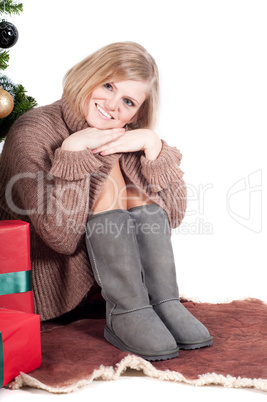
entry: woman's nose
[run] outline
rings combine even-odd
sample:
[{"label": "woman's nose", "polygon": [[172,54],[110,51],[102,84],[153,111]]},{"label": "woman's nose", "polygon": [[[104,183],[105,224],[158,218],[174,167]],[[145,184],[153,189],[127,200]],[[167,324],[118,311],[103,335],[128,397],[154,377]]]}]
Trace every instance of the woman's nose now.
[{"label": "woman's nose", "polygon": [[118,105],[118,100],[115,96],[111,96],[111,97],[105,100],[105,105],[104,105],[107,109],[111,111],[115,111]]}]

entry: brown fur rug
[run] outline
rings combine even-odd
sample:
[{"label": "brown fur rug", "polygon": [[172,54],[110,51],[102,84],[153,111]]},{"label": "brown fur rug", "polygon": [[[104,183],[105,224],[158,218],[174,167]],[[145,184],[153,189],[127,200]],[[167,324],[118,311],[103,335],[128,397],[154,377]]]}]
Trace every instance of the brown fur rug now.
[{"label": "brown fur rug", "polygon": [[47,322],[42,324],[42,364],[40,368],[28,374],[21,373],[9,387],[15,389],[25,386],[39,388],[56,393],[66,393],[88,384],[95,379],[112,380],[116,379],[128,368],[139,370],[143,370],[145,375],[163,380],[182,382],[198,386],[214,384],[237,388],[244,387],[252,387],[267,392],[267,305],[259,300],[249,299],[225,304],[196,303],[183,300],[185,307],[207,326],[214,339],[214,344],[210,347],[196,350],[186,351],[180,350],[177,358],[170,360],[150,363],[139,357],[120,351],[108,343],[103,336],[103,331],[105,322],[103,304],[94,305],[92,310],[88,309],[76,316],[66,315],[64,319]]}]

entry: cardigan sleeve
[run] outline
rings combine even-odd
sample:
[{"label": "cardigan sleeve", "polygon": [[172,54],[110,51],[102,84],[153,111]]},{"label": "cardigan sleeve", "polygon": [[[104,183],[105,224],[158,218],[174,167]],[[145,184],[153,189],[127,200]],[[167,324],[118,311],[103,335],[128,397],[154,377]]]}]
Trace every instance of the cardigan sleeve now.
[{"label": "cardigan sleeve", "polygon": [[103,164],[89,151],[63,151],[60,147],[64,138],[59,137],[53,125],[40,113],[34,113],[28,112],[16,121],[8,134],[3,152],[5,159],[7,183],[11,187],[6,197],[5,203],[14,219],[20,219],[29,221],[36,232],[49,247],[61,254],[69,255],[74,254],[84,233],[85,224],[88,217],[90,205],[89,192],[90,194],[91,177],[99,168]]},{"label": "cardigan sleeve", "polygon": [[180,225],[186,213],[187,201],[187,190],[186,185],[183,179],[184,172],[180,168],[182,155],[176,147],[169,146],[163,139],[162,142],[162,148],[160,153],[155,160],[149,160],[142,154],[140,159],[141,171],[148,184],[145,189],[150,199],[162,206],[162,207],[167,213],[169,219],[170,227],[175,228]]},{"label": "cardigan sleeve", "polygon": [[89,149],[81,151],[68,151],[58,148],[55,152],[53,157],[52,166],[50,170],[50,174],[58,178],[69,181],[74,181],[84,179],[88,174],[98,170],[103,165],[92,153]]},{"label": "cardigan sleeve", "polygon": [[171,183],[175,182],[179,182],[183,176],[183,172],[179,167],[181,162],[182,156],[180,152],[176,147],[172,147],[167,144],[164,140],[160,140],[162,141],[162,148],[160,153],[155,160],[149,160],[142,154],[140,159],[141,165],[141,171],[144,176],[149,184],[152,192],[158,192],[169,187]]}]

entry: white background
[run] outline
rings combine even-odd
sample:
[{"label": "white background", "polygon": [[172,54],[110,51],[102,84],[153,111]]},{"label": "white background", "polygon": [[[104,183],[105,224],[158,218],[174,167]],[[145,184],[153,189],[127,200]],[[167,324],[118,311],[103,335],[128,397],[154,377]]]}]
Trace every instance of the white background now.
[{"label": "white background", "polygon": [[[177,266],[178,281],[181,294],[201,301],[218,302],[249,297],[259,298],[267,302],[266,283],[266,215],[264,207],[266,203],[266,153],[264,139],[266,135],[267,79],[267,5],[266,1],[229,0],[217,1],[136,0],[131,2],[123,0],[104,0],[100,1],[78,0],[74,2],[64,0],[23,0],[24,12],[19,16],[5,17],[19,29],[19,41],[10,51],[10,66],[4,73],[16,83],[21,83],[41,106],[59,99],[62,93],[62,78],[69,68],[92,52],[111,42],[129,40],[139,42],[155,57],[159,68],[161,80],[161,107],[156,132],[171,145],[176,146],[183,154],[182,169],[185,173],[184,178],[188,186],[188,210],[181,227],[173,232],[172,238]],[[198,397],[204,394],[207,401],[229,396],[225,389],[219,388],[220,394],[212,394],[219,389],[210,387],[206,394],[199,390]],[[262,393],[241,390],[229,395],[251,398],[263,397]],[[179,385],[176,396],[188,396],[195,388]],[[2,390],[7,401],[16,400],[14,392]],[[154,381],[138,377],[134,381],[142,381],[157,390]],[[33,400],[38,394],[26,392],[25,400]],[[129,387],[128,379],[124,378],[118,385]],[[98,392],[112,386],[97,384]],[[70,396],[61,398],[66,402]]]}]

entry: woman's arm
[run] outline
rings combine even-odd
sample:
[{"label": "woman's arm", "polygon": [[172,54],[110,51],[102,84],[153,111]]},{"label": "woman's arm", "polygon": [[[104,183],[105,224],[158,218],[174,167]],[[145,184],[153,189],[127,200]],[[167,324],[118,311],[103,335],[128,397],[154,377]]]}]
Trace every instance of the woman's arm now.
[{"label": "woman's arm", "polygon": [[175,147],[171,147],[162,139],[162,148],[159,154],[155,160],[148,160],[143,152],[129,153],[122,157],[121,164],[125,173],[129,178],[137,187],[145,192],[149,198],[163,207],[168,213],[171,229],[180,225],[185,215],[187,203],[187,191],[185,183],[183,179],[183,172],[180,167],[182,156],[179,150]]},{"label": "woman's arm", "polygon": [[37,233],[47,245],[62,254],[70,254],[74,253],[81,238],[89,211],[89,194],[91,175],[97,172],[102,164],[89,149],[80,152],[62,150],[61,145],[63,140],[56,132],[52,124],[42,122],[42,115],[34,119],[35,115],[29,114],[15,123],[8,135],[4,149],[6,163],[10,179],[6,186],[6,204],[14,218],[21,219],[29,218]]},{"label": "woman's arm", "polygon": [[107,155],[118,152],[126,153],[126,157],[122,157],[122,167],[126,174],[135,185],[139,188],[146,191],[147,195],[163,206],[169,213],[170,223],[173,228],[179,226],[185,214],[186,208],[186,195],[187,193],[185,184],[182,178],[184,173],[180,168],[182,156],[179,150],[175,147],[169,146],[165,141],[160,139],[154,131],[149,129],[139,129],[129,131],[120,137],[91,151],[94,153],[100,152],[101,155]]},{"label": "woman's arm", "polygon": [[127,131],[122,135],[91,150],[94,153],[99,153],[102,155],[108,155],[116,153],[127,152],[136,152],[142,150],[148,160],[155,160],[158,156],[160,152],[162,147],[162,143],[159,137],[153,130],[149,129],[136,129]]}]

